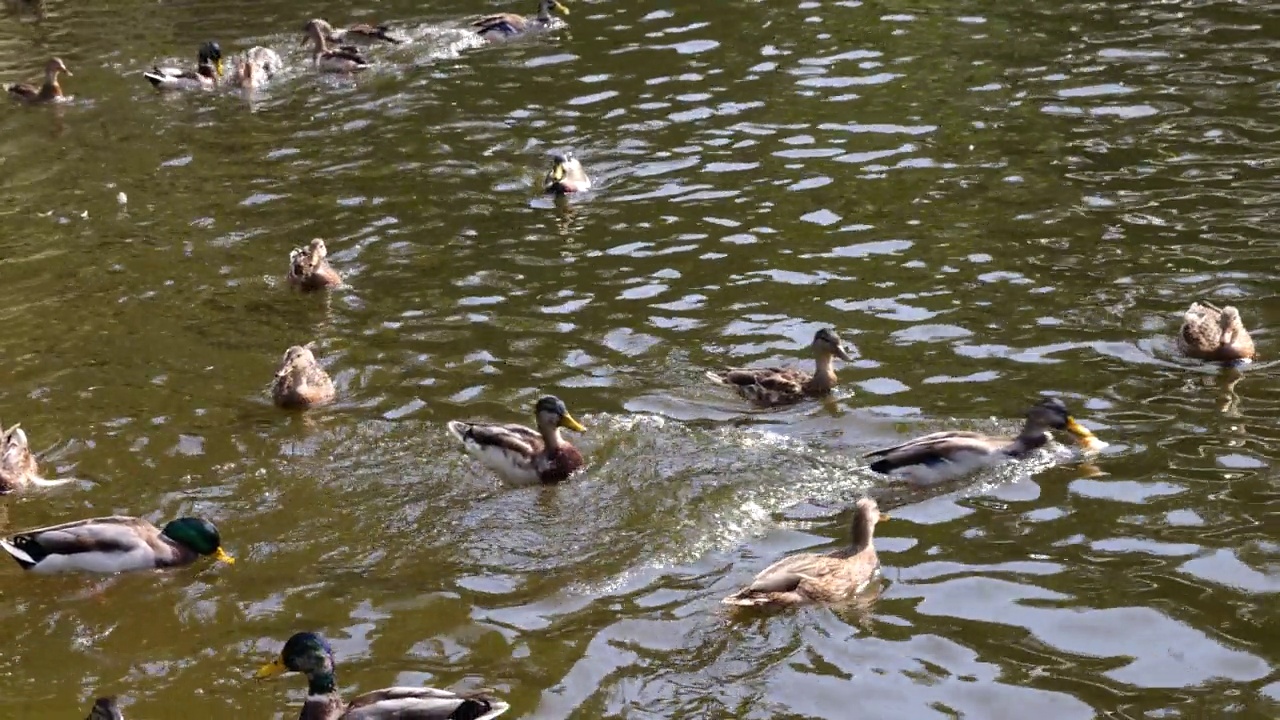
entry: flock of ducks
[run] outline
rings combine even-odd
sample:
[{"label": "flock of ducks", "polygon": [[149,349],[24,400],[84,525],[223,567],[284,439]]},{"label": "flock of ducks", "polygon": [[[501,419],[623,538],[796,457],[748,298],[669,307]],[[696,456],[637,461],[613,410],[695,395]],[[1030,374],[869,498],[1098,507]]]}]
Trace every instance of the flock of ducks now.
[{"label": "flock of ducks", "polygon": [[[24,570],[42,574],[73,571],[104,573],[174,568],[191,565],[204,556],[232,565],[216,525],[203,518],[183,517],[158,527],[140,518],[110,515],[15,533],[0,540],[0,547]],[[391,687],[343,701],[336,689],[333,651],[323,636],[301,631],[288,639],[277,658],[257,671],[258,679],[294,672],[306,675],[309,690],[299,717],[303,720],[390,720],[395,717],[428,720],[486,720],[503,714],[509,706],[486,691],[465,694],[431,688]],[[1080,424],[1059,398],[1043,397],[1027,411],[1021,432],[1011,438],[966,431],[941,431],[866,453],[870,470],[924,485],[962,477],[982,468],[1028,456],[1050,442],[1050,431],[1066,431],[1089,453],[1106,445]],[[745,608],[843,602],[866,587],[880,571],[873,538],[877,523],[888,518],[871,498],[855,503],[849,545],[824,554],[802,553],[786,557],[764,569],[746,586],[724,598],[723,604]],[[474,421],[448,421],[446,430],[465,452],[508,483],[521,485],[565,482],[585,465],[584,455],[562,436],[562,430],[586,431],[558,397],[547,395],[534,403],[534,426]],[[809,346],[814,358],[813,372],[793,367],[731,368],[706,374],[711,381],[731,389],[756,407],[775,408],[829,395],[837,385],[834,360],[851,361],[850,351],[833,329],[818,329]],[[1236,309],[1199,302],[1187,309],[1176,342],[1180,351],[1191,358],[1237,366],[1253,361],[1256,349]],[[311,42],[314,66],[328,72],[354,72],[369,65],[358,45],[405,42],[389,26],[360,24],[338,30],[320,18],[305,24],[303,42]],[[288,348],[271,385],[271,400],[282,409],[307,410],[335,400],[335,386],[308,344]],[[0,493],[63,482],[41,479],[25,432],[16,425],[0,432]],[[225,75],[220,44],[210,41],[199,48],[195,70],[155,67],[143,76],[159,89],[206,89],[216,87]],[[342,285],[342,276],[330,265],[324,240],[316,239],[290,253],[286,282],[301,292],[322,291]],[[530,19],[512,14],[489,15],[470,24],[478,35],[493,40],[551,27],[554,12],[569,13],[557,0],[540,0],[538,15]],[[267,47],[254,47],[235,56],[232,85],[254,88],[284,67],[279,55]],[[570,155],[556,155],[543,183],[545,191],[560,194],[587,191],[592,183],[579,162]],[[55,57],[47,62],[44,83],[6,85],[9,96],[30,103],[52,102],[63,96],[57,78],[72,73]],[[99,698],[88,720],[122,720],[123,715],[113,698]]]}]

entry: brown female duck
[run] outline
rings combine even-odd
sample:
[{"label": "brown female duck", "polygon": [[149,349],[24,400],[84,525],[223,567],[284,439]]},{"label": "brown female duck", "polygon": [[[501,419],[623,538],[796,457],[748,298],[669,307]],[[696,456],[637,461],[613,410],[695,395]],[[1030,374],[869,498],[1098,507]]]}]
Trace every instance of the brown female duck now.
[{"label": "brown female duck", "polygon": [[583,433],[586,429],[570,415],[563,401],[553,395],[539,398],[535,406],[536,430],[516,424],[494,424],[454,421],[447,422],[448,431],[463,444],[464,450],[488,468],[509,482],[520,485],[558,482],[566,479],[585,464],[581,453],[561,436],[561,427]]},{"label": "brown female duck", "polygon": [[333,29],[326,21],[314,18],[304,26],[303,45],[309,40],[313,43],[313,62],[318,70],[325,72],[348,73],[365,69],[370,66],[368,61],[357,47],[350,45],[341,45],[331,49],[328,38]]},{"label": "brown female duck", "polygon": [[0,427],[0,494],[7,493],[24,488],[38,481],[38,466],[35,458],[29,447],[28,440],[24,431],[16,424],[7,430]]},{"label": "brown female duck", "polygon": [[292,346],[284,354],[281,366],[276,374],[272,387],[272,397],[277,406],[288,409],[305,409],[330,402],[335,397],[335,388],[329,376],[317,361],[312,351],[313,343],[309,343],[305,346]]},{"label": "brown female duck", "polygon": [[392,36],[390,26],[386,24],[373,25],[369,24],[356,24],[346,28],[335,28],[324,19],[317,18],[311,21],[318,24],[319,29],[323,32],[327,42],[336,45],[354,44],[359,45],[370,45],[383,43],[396,44],[402,44],[406,40]]},{"label": "brown female duck", "polygon": [[489,40],[495,40],[549,28],[554,22],[552,9],[564,15],[570,14],[568,8],[557,0],[539,0],[538,14],[531,19],[512,13],[503,13],[486,16],[473,21],[471,25],[477,34]]},{"label": "brown female duck", "polygon": [[60,59],[55,57],[47,61],[45,68],[45,76],[43,84],[38,86],[30,83],[17,83],[5,85],[5,89],[11,98],[30,104],[35,104],[55,101],[63,97],[62,89],[58,81],[59,74],[64,73],[68,76],[73,76],[71,72]]},{"label": "brown female duck", "polygon": [[292,250],[290,254],[290,267],[288,278],[290,284],[303,290],[314,290],[341,285],[342,278],[330,265],[327,259],[327,249],[323,240],[318,238],[312,240],[306,248],[299,247]]},{"label": "brown female duck", "polygon": [[856,502],[851,532],[851,545],[825,554],[803,553],[787,557],[773,564],[757,575],[751,584],[725,598],[723,604],[739,606],[791,606],[810,603],[836,603],[862,590],[879,571],[879,563],[873,540],[875,525],[882,520],[889,520],[887,513],[882,516],[874,499],[864,498]]},{"label": "brown female duck", "polygon": [[1178,344],[1181,351],[1189,357],[1208,361],[1237,364],[1248,364],[1255,358],[1255,346],[1240,317],[1238,310],[1232,306],[1219,308],[1207,302],[1192,303],[1184,315],[1184,321],[1178,336]]},{"label": "brown female duck", "polygon": [[852,359],[841,339],[834,331],[827,327],[817,331],[810,345],[815,357],[815,370],[812,374],[799,369],[774,367],[762,368],[733,368],[718,372],[708,372],[707,377],[714,382],[734,387],[745,399],[766,407],[788,404],[812,397],[819,397],[829,394],[836,383],[837,378],[832,368],[832,359],[838,357],[846,362]]}]

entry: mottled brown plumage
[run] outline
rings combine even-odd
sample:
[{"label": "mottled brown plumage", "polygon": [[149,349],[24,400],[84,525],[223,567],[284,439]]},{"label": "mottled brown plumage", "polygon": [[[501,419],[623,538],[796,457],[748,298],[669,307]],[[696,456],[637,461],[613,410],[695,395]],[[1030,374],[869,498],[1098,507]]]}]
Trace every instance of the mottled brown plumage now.
[{"label": "mottled brown plumage", "polygon": [[511,13],[502,13],[490,15],[475,20],[471,24],[477,34],[489,40],[494,40],[548,28],[553,22],[552,10],[568,16],[570,10],[557,0],[540,0],[538,14],[533,18],[526,18],[520,15]]},{"label": "mottled brown plumage", "polygon": [[865,497],[856,503],[852,525],[850,546],[826,554],[804,553],[790,556],[773,564],[757,575],[751,584],[725,598],[723,604],[739,606],[789,606],[812,603],[835,603],[846,599],[863,588],[877,574],[879,562],[874,545],[873,536],[876,523],[889,517],[880,513],[874,500]]},{"label": "mottled brown plumage", "polygon": [[344,73],[359,71],[369,67],[369,62],[357,46],[346,44],[331,48],[329,44],[329,37],[333,32],[333,28],[325,20],[313,19],[308,22],[304,28],[303,45],[309,40],[313,43],[312,57],[316,68],[322,71]]},{"label": "mottled brown plumage", "polygon": [[6,85],[5,89],[11,98],[30,104],[36,104],[54,101],[64,96],[58,80],[59,74],[64,72],[68,77],[73,75],[61,60],[55,57],[47,61],[45,68],[45,76],[43,84],[38,86],[30,83],[17,83]]},{"label": "mottled brown plumage", "polygon": [[323,240],[317,238],[312,240],[306,248],[299,247],[292,250],[290,256],[290,267],[288,279],[291,284],[304,290],[314,290],[341,285],[342,278],[330,265],[327,259],[327,249]]},{"label": "mottled brown plumage", "polygon": [[765,368],[733,368],[717,372],[708,372],[707,377],[714,382],[734,387],[742,397],[756,404],[767,407],[789,404],[813,397],[820,397],[830,393],[837,381],[832,365],[833,358],[837,357],[848,362],[852,359],[843,342],[835,332],[827,327],[816,332],[810,346],[815,356],[815,369],[813,373],[794,368],[769,367]]},{"label": "mottled brown plumage", "polygon": [[286,352],[272,386],[272,394],[275,404],[285,409],[302,409],[317,406],[331,401],[335,395],[335,389],[331,379],[316,359],[312,351],[313,343],[303,346],[292,346]]},{"label": "mottled brown plumage", "polygon": [[1252,361],[1255,357],[1255,346],[1240,317],[1238,310],[1232,306],[1219,308],[1207,302],[1192,304],[1185,314],[1183,323],[1178,336],[1178,344],[1182,352],[1190,357],[1207,361],[1244,364]]},{"label": "mottled brown plumage", "polygon": [[0,495],[27,487],[38,479],[38,464],[30,448],[25,432],[16,424],[6,431],[0,425]]}]

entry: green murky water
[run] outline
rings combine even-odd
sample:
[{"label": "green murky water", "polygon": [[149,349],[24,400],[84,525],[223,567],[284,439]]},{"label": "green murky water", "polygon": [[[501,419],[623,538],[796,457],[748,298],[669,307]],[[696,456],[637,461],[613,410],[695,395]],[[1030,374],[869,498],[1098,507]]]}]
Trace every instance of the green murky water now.
[{"label": "green murky water", "polygon": [[[496,688],[519,718],[1271,718],[1280,713],[1277,517],[1280,395],[1275,382],[1277,155],[1277,16],[1263,4],[1215,2],[575,2],[567,30],[535,41],[473,49],[460,42],[462,20],[495,4],[387,1],[373,6],[49,0],[47,20],[0,19],[0,77],[26,80],[54,53],[76,73],[63,84],[76,100],[59,108],[0,107],[1,420],[23,423],[47,473],[78,482],[0,501],[0,524],[9,530],[118,511],[161,520],[192,512],[214,518],[239,564],[113,578],[33,577],[0,566],[0,718],[82,717],[94,694],[120,693],[130,718],[295,718],[303,682],[256,684],[248,677],[295,629],[317,629],[332,638],[346,694],[394,683]],[[1008,428],[1039,392],[1059,392],[1111,447],[1090,466],[1009,468],[924,494],[889,488],[856,460],[862,450],[938,427]],[[878,493],[896,518],[880,530],[884,591],[861,606],[731,622],[718,600],[781,554],[838,542],[853,499]],[[591,464],[584,476],[555,488],[506,489],[450,445],[442,424],[460,416],[522,421],[541,392],[556,392],[591,429],[579,442]],[[795,347],[829,324],[860,349],[835,400],[759,415],[701,379],[710,366],[802,359]],[[261,43],[281,49],[293,68],[253,99],[227,94],[159,98],[140,76],[156,60],[185,59],[210,37],[229,51]],[[1236,304],[1256,331],[1262,361],[1237,381],[1177,360],[1169,341],[1184,306],[1199,296]],[[391,20],[417,41],[373,53],[378,67],[353,82],[308,73],[295,33],[314,14],[334,21]],[[311,340],[341,389],[338,405],[298,417],[271,408],[266,387],[286,346]],[[323,236],[350,286],[327,297],[291,294],[282,282],[289,248]],[[572,147],[594,173],[599,190],[560,208],[535,189],[550,151]]]}]

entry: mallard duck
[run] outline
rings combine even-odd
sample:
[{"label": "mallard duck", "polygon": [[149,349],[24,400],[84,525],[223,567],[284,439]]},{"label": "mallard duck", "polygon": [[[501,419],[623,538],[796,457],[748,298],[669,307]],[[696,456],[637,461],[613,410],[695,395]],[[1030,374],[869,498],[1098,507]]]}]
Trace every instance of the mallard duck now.
[{"label": "mallard duck", "polygon": [[881,514],[875,501],[865,497],[856,503],[851,531],[851,545],[825,554],[803,553],[787,557],[771,565],[755,577],[751,584],[725,598],[723,604],[739,606],[788,606],[811,603],[834,603],[845,599],[863,589],[878,572],[879,563],[872,536],[878,521],[890,519],[887,514]]},{"label": "mallard duck", "polygon": [[544,180],[544,192],[560,195],[578,192],[584,192],[590,189],[592,184],[581,164],[570,152],[559,155],[554,155],[552,159],[553,163]]},{"label": "mallard duck", "polygon": [[201,518],[186,517],[169,522],[162,530],[143,519],[125,516],[112,516],[84,520],[21,532],[0,540],[0,546],[25,570],[42,573],[77,571],[108,573],[185,566],[193,563],[201,556],[212,556],[217,560],[231,564],[235,561],[223,550],[218,530],[212,523]]},{"label": "mallard duck", "polygon": [[473,21],[471,25],[477,34],[490,40],[503,38],[548,28],[554,21],[551,10],[554,10],[564,15],[570,14],[570,10],[557,0],[539,0],[539,10],[535,18],[531,19],[512,13],[503,13],[486,16]]},{"label": "mallard duck", "polygon": [[824,328],[817,331],[810,345],[815,357],[815,371],[811,374],[800,369],[775,367],[761,368],[733,368],[718,372],[708,372],[707,377],[714,382],[732,386],[747,400],[766,407],[794,403],[807,398],[824,396],[830,393],[837,379],[832,367],[833,358],[838,357],[846,362],[852,359],[841,339],[831,328]]},{"label": "mallard duck", "polygon": [[336,45],[350,44],[369,45],[382,43],[401,44],[407,41],[391,35],[391,27],[387,24],[372,25],[368,24],[358,24],[345,28],[334,29],[327,21],[318,18],[311,21],[317,24],[323,33],[327,42]]},{"label": "mallard duck", "polygon": [[330,645],[322,636],[311,632],[299,632],[290,637],[276,658],[259,669],[254,676],[260,680],[295,672],[303,673],[308,679],[308,692],[299,716],[300,720],[392,720],[396,719],[435,720],[489,720],[508,711],[508,704],[492,697],[485,691],[464,694],[432,688],[392,687],[366,693],[345,704],[336,690],[335,663]]},{"label": "mallard duck", "polygon": [[570,415],[563,401],[553,396],[544,396],[538,400],[534,408],[537,430],[515,424],[493,424],[453,421],[447,423],[448,431],[463,444],[464,450],[473,456],[482,464],[513,484],[552,483],[564,480],[584,465],[584,459],[581,453],[561,436],[560,428],[566,428],[578,432],[585,432],[586,428]]},{"label": "mallard duck", "polygon": [[353,72],[367,68],[370,64],[357,47],[350,45],[342,45],[333,50],[329,48],[327,35],[332,29],[327,22],[314,18],[304,26],[303,45],[309,40],[313,43],[313,61],[318,70],[329,72]]},{"label": "mallard duck", "polygon": [[285,409],[301,409],[320,405],[331,401],[335,395],[335,388],[329,376],[317,361],[312,351],[315,343],[309,343],[304,346],[291,346],[284,355],[281,366],[276,374],[272,388],[272,394],[275,404]]},{"label": "mallard duck", "polygon": [[124,720],[124,716],[120,710],[114,697],[104,697],[96,700],[86,720]]},{"label": "mallard duck", "polygon": [[170,67],[153,66],[152,70],[144,72],[143,76],[157,89],[168,90],[210,89],[216,86],[224,71],[220,45],[215,41],[208,41],[200,46],[197,56],[197,68],[192,70]]},{"label": "mallard duck", "polygon": [[1255,358],[1255,346],[1235,307],[1227,306],[1221,309],[1207,302],[1196,302],[1185,312],[1183,324],[1178,335],[1178,345],[1182,352],[1190,357],[1203,360],[1236,364],[1248,364]]},{"label": "mallard duck", "polygon": [[304,290],[314,290],[341,285],[342,278],[330,265],[327,259],[327,249],[323,240],[317,238],[312,240],[306,248],[299,247],[292,250],[290,254],[290,268],[287,281],[291,284]]},{"label": "mallard duck", "polygon": [[39,86],[28,83],[17,83],[5,85],[5,89],[11,98],[31,104],[55,101],[63,97],[63,93],[58,78],[60,73],[64,73],[68,76],[74,75],[60,59],[55,57],[47,61],[45,68],[45,78],[43,84]]},{"label": "mallard duck", "polygon": [[0,494],[11,492],[25,487],[38,480],[38,466],[35,458],[29,447],[27,436],[17,423],[6,431],[0,425]]},{"label": "mallard duck", "polygon": [[277,52],[269,48],[256,46],[239,54],[236,58],[231,76],[231,82],[233,86],[248,89],[252,89],[260,87],[283,68],[283,62]]},{"label": "mallard duck", "polygon": [[1075,436],[1086,451],[1095,451],[1107,446],[1091,432],[1076,422],[1062,401],[1052,397],[1044,397],[1027,411],[1023,428],[1016,437],[995,437],[969,431],[948,431],[933,433],[896,446],[865,453],[864,458],[877,458],[870,466],[871,471],[887,474],[899,471],[910,480],[925,484],[962,477],[977,469],[1024,457],[1049,443],[1049,430],[1065,430]]}]

